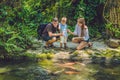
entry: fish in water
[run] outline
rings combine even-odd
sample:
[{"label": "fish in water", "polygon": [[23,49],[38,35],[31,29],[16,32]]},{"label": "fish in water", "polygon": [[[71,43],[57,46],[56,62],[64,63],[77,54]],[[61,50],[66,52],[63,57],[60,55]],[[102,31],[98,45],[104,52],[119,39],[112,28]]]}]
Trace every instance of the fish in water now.
[{"label": "fish in water", "polygon": [[79,74],[81,72],[71,71],[66,71],[63,73],[70,75],[75,74]]}]

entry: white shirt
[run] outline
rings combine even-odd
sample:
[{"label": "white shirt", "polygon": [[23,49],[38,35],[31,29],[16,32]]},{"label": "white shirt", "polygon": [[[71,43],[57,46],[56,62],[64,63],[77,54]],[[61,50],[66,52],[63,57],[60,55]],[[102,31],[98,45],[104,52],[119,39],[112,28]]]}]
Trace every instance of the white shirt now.
[{"label": "white shirt", "polygon": [[[84,40],[88,40],[89,39],[89,35],[88,28],[86,25],[85,28],[82,30],[84,30],[84,34],[83,38]],[[74,34],[78,36],[79,37],[81,37],[81,27],[77,25],[76,26],[74,32]]]}]

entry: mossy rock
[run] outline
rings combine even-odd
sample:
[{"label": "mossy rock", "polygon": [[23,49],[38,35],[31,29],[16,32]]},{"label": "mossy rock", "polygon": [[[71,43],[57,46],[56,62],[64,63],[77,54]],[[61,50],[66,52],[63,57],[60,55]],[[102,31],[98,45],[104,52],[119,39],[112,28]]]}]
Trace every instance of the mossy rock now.
[{"label": "mossy rock", "polygon": [[47,53],[46,56],[47,54],[47,59],[51,59],[55,56],[54,55],[53,53]]},{"label": "mossy rock", "polygon": [[79,52],[78,51],[74,51],[72,55],[77,56],[78,56]]},{"label": "mossy rock", "polygon": [[41,59],[42,60],[47,59],[47,54],[45,53],[40,53],[42,54],[38,54],[36,55],[37,59]]}]

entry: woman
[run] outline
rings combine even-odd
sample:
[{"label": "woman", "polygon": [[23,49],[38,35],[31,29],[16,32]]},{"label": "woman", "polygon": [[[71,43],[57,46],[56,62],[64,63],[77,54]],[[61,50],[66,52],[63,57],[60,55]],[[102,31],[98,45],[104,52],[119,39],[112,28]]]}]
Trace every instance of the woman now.
[{"label": "woman", "polygon": [[89,41],[89,35],[88,28],[85,24],[85,19],[83,18],[78,18],[77,22],[74,33],[73,34],[73,35],[77,35],[79,37],[75,37],[71,40],[73,41],[71,42],[80,43],[77,47],[77,48],[75,49],[80,50],[87,46],[92,46],[92,45]]}]

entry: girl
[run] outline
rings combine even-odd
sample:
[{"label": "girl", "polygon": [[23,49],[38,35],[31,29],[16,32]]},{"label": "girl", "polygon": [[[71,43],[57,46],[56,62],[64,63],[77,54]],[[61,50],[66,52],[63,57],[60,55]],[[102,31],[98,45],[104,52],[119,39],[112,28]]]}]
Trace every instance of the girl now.
[{"label": "girl", "polygon": [[78,18],[77,22],[74,33],[73,34],[73,35],[77,35],[79,37],[74,37],[72,40],[72,42],[79,43],[79,44],[76,49],[79,50],[80,50],[87,46],[88,45],[89,46],[93,45],[89,42],[89,35],[88,28],[85,24],[85,19],[83,18]]}]

